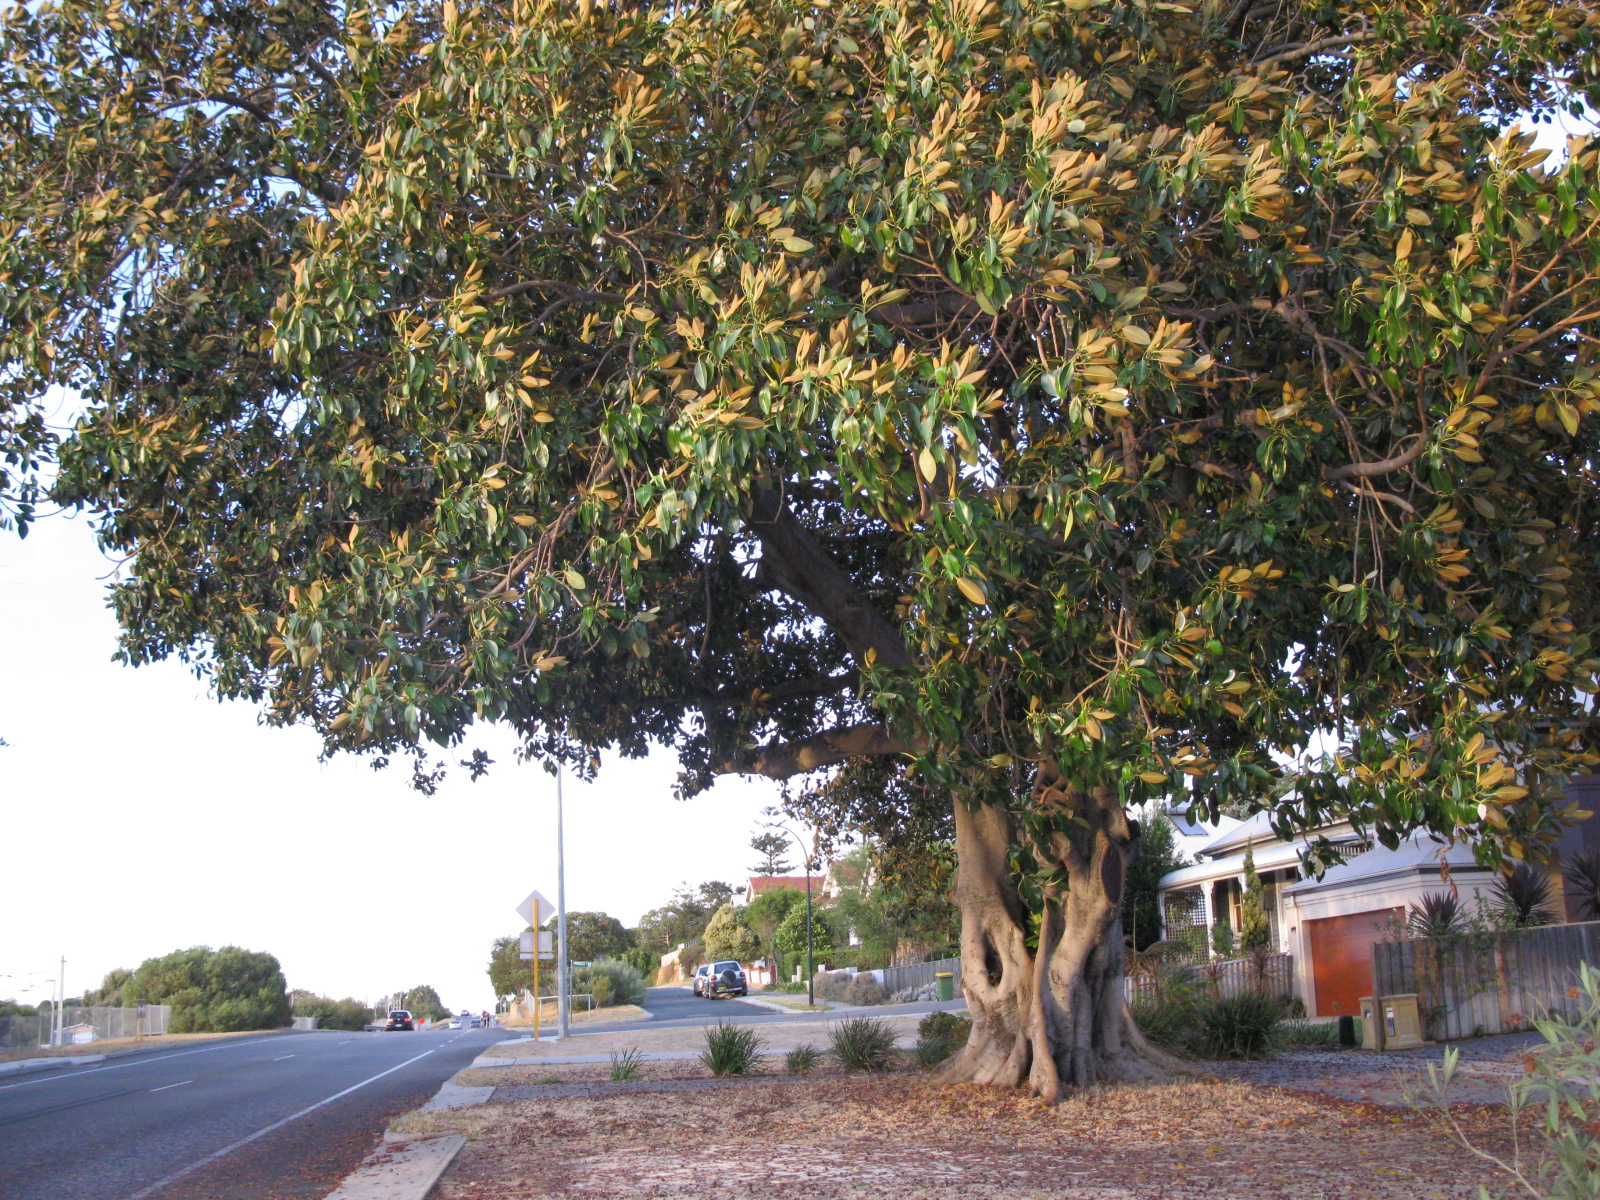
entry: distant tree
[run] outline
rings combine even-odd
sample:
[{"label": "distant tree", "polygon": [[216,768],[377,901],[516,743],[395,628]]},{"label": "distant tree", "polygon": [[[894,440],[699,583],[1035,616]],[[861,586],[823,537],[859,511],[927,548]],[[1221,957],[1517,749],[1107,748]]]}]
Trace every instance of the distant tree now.
[{"label": "distant tree", "polygon": [[[793,907],[777,928],[773,941],[779,954],[791,958],[804,955],[806,950],[806,909],[803,903]],[[813,908],[812,916],[812,955],[817,958],[835,945],[835,926],[823,910]]]},{"label": "distant tree", "polygon": [[932,954],[944,955],[953,949],[959,933],[959,914],[951,899],[955,855],[950,842],[882,841],[873,838],[846,856],[835,868],[841,884],[835,908],[837,926],[854,935],[867,959],[880,964],[924,960]]},{"label": "distant tree", "polygon": [[513,935],[494,939],[487,968],[493,992],[499,1001],[504,1001],[519,995],[522,990],[532,986],[531,963],[520,959],[520,936]]},{"label": "distant tree", "polygon": [[1166,815],[1158,813],[1142,823],[1133,858],[1129,866],[1121,918],[1124,931],[1135,949],[1142,950],[1160,939],[1162,929],[1156,885],[1164,875],[1186,864],[1186,860],[1176,846],[1175,831]]},{"label": "distant tree", "polygon": [[668,903],[643,915],[638,932],[639,944],[659,954],[669,951],[679,944],[695,940],[701,936],[712,914],[733,896],[735,889],[722,881],[708,881],[693,889],[682,884]]},{"label": "distant tree", "polygon": [[122,985],[123,994],[153,1003],[167,1004],[173,1008],[168,1028],[173,1032],[225,1032],[284,1027],[290,1021],[291,1011],[285,980],[278,960],[270,954],[227,945],[219,950],[199,946],[144,961]]},{"label": "distant tree", "polygon": [[[601,959],[618,957],[630,949],[633,943],[629,932],[619,920],[602,912],[573,912],[567,914],[568,957],[572,961],[597,961]],[[553,916],[544,928],[555,931],[559,919]]]},{"label": "distant tree", "polygon": [[39,1007],[18,1002],[13,999],[0,999],[0,1019],[16,1016],[29,1016],[36,1015]]},{"label": "distant tree", "polygon": [[1268,946],[1270,942],[1270,930],[1263,902],[1264,889],[1254,864],[1253,850],[1247,848],[1244,864],[1245,888],[1240,913],[1239,950],[1247,954],[1251,950]]},{"label": "distant tree", "polygon": [[761,857],[761,862],[749,868],[752,874],[763,876],[785,876],[792,868],[787,860],[786,855],[790,847],[789,839],[784,835],[775,831],[767,831],[752,838],[750,845]]},{"label": "distant tree", "polygon": [[99,987],[86,993],[84,998],[86,1005],[95,1006],[120,1007],[136,1003],[145,997],[128,995],[125,989],[134,973],[128,969],[119,967],[113,969],[106,974]]},{"label": "distant tree", "polygon": [[744,910],[744,919],[760,940],[764,954],[777,955],[773,940],[777,929],[792,910],[798,907],[803,911],[805,903],[805,893],[799,889],[785,886],[767,889],[756,896]]},{"label": "distant tree", "polygon": [[434,988],[428,985],[420,985],[397,993],[388,998],[388,1007],[405,1009],[411,1012],[414,1016],[432,1021],[446,1018],[453,1014],[443,1005],[438,994]]},{"label": "distant tree", "polygon": [[760,954],[761,941],[749,924],[742,909],[729,903],[719,908],[709,921],[703,936],[706,957],[711,960],[732,959],[742,962],[751,961]]}]

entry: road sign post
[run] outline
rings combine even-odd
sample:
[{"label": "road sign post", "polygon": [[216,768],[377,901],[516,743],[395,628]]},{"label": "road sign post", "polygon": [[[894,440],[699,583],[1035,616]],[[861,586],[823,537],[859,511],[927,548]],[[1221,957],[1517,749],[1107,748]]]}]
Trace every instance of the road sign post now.
[{"label": "road sign post", "polygon": [[550,903],[536,888],[517,907],[516,912],[532,926],[533,998],[535,1041],[540,1038],[540,994],[539,963],[543,955],[543,940],[540,929],[541,912],[551,909]]}]

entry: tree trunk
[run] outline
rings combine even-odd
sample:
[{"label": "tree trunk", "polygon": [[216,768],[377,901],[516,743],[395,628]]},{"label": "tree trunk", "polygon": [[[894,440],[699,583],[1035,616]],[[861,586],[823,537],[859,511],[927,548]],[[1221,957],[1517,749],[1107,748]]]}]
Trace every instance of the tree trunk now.
[{"label": "tree trunk", "polygon": [[973,1026],[968,1043],[944,1071],[947,1082],[1026,1087],[1048,1103],[1058,1102],[1064,1090],[1100,1082],[1166,1079],[1189,1072],[1185,1064],[1149,1045],[1134,1025],[1124,995],[1120,902],[1136,834],[1112,788],[1080,790],[1064,786],[1053,766],[1042,767],[1031,798],[1035,809],[1051,815],[1056,832],[1030,847],[1038,858],[1059,868],[1066,883],[1046,890],[1035,952],[1027,946],[1032,920],[1020,897],[1010,868],[1010,850],[1018,835],[1017,825],[1004,809],[956,803],[957,860],[955,898],[962,916],[962,981]]}]

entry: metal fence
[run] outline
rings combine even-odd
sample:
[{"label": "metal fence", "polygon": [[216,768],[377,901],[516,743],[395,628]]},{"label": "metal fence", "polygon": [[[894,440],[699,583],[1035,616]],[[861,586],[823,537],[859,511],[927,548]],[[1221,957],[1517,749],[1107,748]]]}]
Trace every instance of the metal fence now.
[{"label": "metal fence", "polygon": [[54,1045],[67,1046],[106,1040],[161,1035],[168,1031],[171,1008],[165,1005],[145,1005],[144,1009],[96,1006],[69,1006],[61,1013],[60,1033],[56,1034],[56,1013],[51,1007],[37,1015],[22,1015],[0,1018],[0,1048],[11,1050]]},{"label": "metal fence", "polygon": [[959,957],[897,967],[887,967],[867,972],[877,977],[882,984],[886,994],[891,997],[900,992],[932,985],[936,982],[936,973],[947,972],[952,973],[955,993],[958,997],[962,994],[961,967]]},{"label": "metal fence", "polygon": [[[1295,995],[1291,954],[1276,953],[1267,956],[1259,963],[1248,958],[1204,962],[1197,965],[1176,964],[1177,969],[1184,971],[1195,983],[1214,990],[1218,995],[1229,996],[1257,992],[1289,998]],[[1135,969],[1128,970],[1124,980],[1125,993],[1129,1001],[1158,999],[1162,983],[1157,971]]]},{"label": "metal fence", "polygon": [[1574,1019],[1578,1002],[1566,994],[1578,981],[1580,963],[1600,967],[1600,921],[1512,931],[1374,943],[1371,954],[1374,996],[1416,994],[1427,1038],[1449,1040],[1522,1030],[1549,1012]]}]

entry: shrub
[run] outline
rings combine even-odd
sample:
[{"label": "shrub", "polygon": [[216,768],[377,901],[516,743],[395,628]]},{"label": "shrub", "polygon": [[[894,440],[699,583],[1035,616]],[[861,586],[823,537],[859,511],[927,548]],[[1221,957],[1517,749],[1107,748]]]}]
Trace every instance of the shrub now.
[{"label": "shrub", "polygon": [[955,1048],[947,1037],[941,1036],[920,1037],[916,1045],[915,1052],[918,1063],[923,1069],[932,1069],[949,1058],[954,1052]]},{"label": "shrub", "polygon": [[885,1002],[886,994],[882,985],[875,977],[869,974],[857,974],[845,990],[844,999],[849,1005],[864,1006],[878,1005]]},{"label": "shrub", "polygon": [[1493,903],[1505,927],[1519,929],[1557,923],[1557,917],[1551,906],[1550,890],[1551,884],[1549,876],[1523,862],[1517,862],[1509,874],[1498,879],[1493,886]]},{"label": "shrub", "polygon": [[1198,1034],[1194,1049],[1205,1058],[1245,1059],[1265,1057],[1271,1052],[1284,1016],[1284,1003],[1280,997],[1251,992],[1230,996],[1214,997],[1200,1001],[1194,1008]]},{"label": "shrub", "polygon": [[1339,1047],[1338,1022],[1313,1023],[1301,1019],[1285,1020],[1278,1031],[1277,1042],[1280,1047],[1303,1049],[1333,1049]]},{"label": "shrub", "polygon": [[614,1051],[611,1055],[611,1081],[616,1082],[625,1082],[634,1080],[637,1076],[644,1059],[643,1053],[638,1047],[631,1047],[619,1053]]},{"label": "shrub", "polygon": [[884,1020],[871,1018],[852,1018],[836,1023],[830,1033],[833,1054],[843,1066],[850,1070],[883,1071],[889,1066],[894,1056],[895,1033]]},{"label": "shrub", "polygon": [[938,1038],[943,1038],[953,1047],[957,1047],[965,1043],[970,1035],[972,1024],[970,1016],[960,1013],[944,1011],[929,1012],[918,1024],[918,1040]]},{"label": "shrub", "polygon": [[574,995],[592,994],[595,1008],[642,1004],[647,984],[639,971],[629,964],[617,959],[607,959],[594,963],[587,967],[574,968],[569,979],[570,992]]},{"label": "shrub", "polygon": [[[1509,1084],[1507,1102],[1512,1152],[1504,1159],[1475,1146],[1451,1113],[1449,1091],[1460,1062],[1456,1047],[1446,1048],[1442,1068],[1429,1063],[1426,1086],[1406,1083],[1404,1096],[1413,1109],[1472,1154],[1507,1175],[1517,1194],[1560,1200],[1589,1200],[1600,1195],[1600,1140],[1594,1135],[1600,1112],[1600,971],[1588,964],[1579,965],[1579,986],[1567,992],[1578,1001],[1577,1018],[1547,1017],[1534,1024],[1547,1043],[1524,1056],[1524,1073]],[[1516,1136],[1529,1116],[1542,1111],[1543,1149],[1534,1161],[1526,1161],[1524,1145]]]},{"label": "shrub", "polygon": [[1142,1033],[1152,1044],[1176,1054],[1192,1055],[1197,1031],[1197,1022],[1194,1003],[1188,1001],[1176,1002],[1151,999],[1138,999],[1130,1005],[1131,1015]]},{"label": "shrub", "polygon": [[327,1030],[360,1031],[373,1019],[373,1012],[364,1002],[351,998],[336,1000],[328,997],[300,994],[293,999],[293,1015],[316,1017],[319,1028]]},{"label": "shrub", "polygon": [[853,977],[848,971],[832,971],[830,972],[818,972],[813,978],[813,989],[816,998],[838,1001],[844,1001]]},{"label": "shrub", "polygon": [[803,1045],[786,1052],[784,1061],[786,1070],[791,1074],[803,1074],[808,1072],[816,1066],[820,1058],[820,1052],[816,1047],[809,1045]]},{"label": "shrub", "polygon": [[746,1074],[760,1057],[762,1042],[753,1027],[734,1025],[726,1021],[720,1021],[715,1025],[707,1028],[704,1033],[705,1047],[700,1056],[700,1060],[714,1076]]}]

